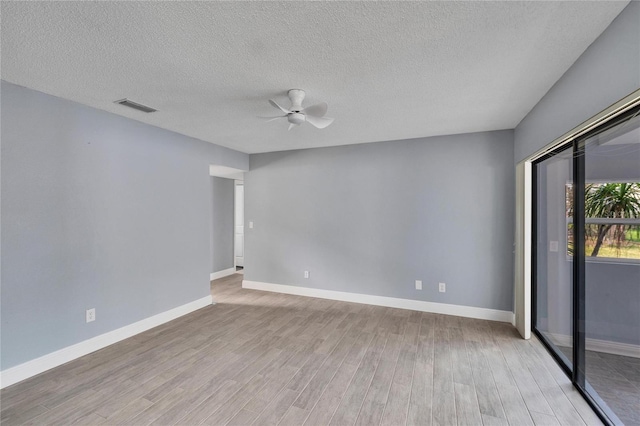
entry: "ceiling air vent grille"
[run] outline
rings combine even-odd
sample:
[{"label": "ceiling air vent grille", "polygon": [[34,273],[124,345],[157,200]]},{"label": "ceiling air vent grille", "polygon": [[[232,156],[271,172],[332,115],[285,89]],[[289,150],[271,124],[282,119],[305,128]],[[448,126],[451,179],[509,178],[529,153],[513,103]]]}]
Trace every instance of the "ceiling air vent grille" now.
[{"label": "ceiling air vent grille", "polygon": [[147,113],[151,113],[157,111],[156,109],[150,107],[130,100],[126,98],[119,100],[115,101],[115,103],[122,105]]}]

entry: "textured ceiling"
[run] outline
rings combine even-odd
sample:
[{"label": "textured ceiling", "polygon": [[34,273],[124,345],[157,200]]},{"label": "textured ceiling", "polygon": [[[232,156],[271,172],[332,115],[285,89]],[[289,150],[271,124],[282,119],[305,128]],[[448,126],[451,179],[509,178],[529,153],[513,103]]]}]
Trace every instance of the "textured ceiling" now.
[{"label": "textured ceiling", "polygon": [[[248,153],[338,145],[513,128],[629,2],[591,2],[286,2],[2,2],[2,76],[4,80]],[[305,124],[288,132],[285,119],[267,123],[257,117],[278,114],[266,101],[271,97],[288,107],[287,89],[300,87],[308,92],[304,105],[326,100],[335,123],[322,131]],[[147,115],[112,103],[126,97],[160,110]]]}]

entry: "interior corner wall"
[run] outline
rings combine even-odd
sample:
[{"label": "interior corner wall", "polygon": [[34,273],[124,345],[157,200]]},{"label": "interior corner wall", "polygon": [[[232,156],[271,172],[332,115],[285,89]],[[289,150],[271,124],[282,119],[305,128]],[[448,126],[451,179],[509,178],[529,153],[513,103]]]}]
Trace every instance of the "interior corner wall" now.
[{"label": "interior corner wall", "polygon": [[[1,308],[1,370],[6,369],[207,296],[211,264],[209,234],[212,210],[209,164],[218,164],[248,170],[248,155],[8,83],[1,84],[1,179],[2,203],[1,232],[2,269]],[[85,309],[96,308],[96,322],[85,323]]]},{"label": "interior corner wall", "polygon": [[616,18],[604,32],[596,39],[520,123],[515,130],[515,163],[522,161],[577,126],[610,106],[640,88],[640,2],[632,1]]},{"label": "interior corner wall", "polygon": [[[501,131],[251,155],[250,172],[245,174],[245,220],[254,224],[253,230],[245,226],[245,279],[253,281],[511,311],[513,307],[513,263],[515,175],[513,164],[513,131]],[[414,280],[423,280],[423,291],[415,290]],[[447,283],[446,293],[438,292],[438,282]],[[310,271],[310,278],[304,279],[304,270]]]},{"label": "interior corner wall", "polygon": [[216,177],[211,177],[211,201],[212,205],[211,226],[211,250],[212,260],[211,273],[223,271],[234,267],[234,231],[235,181],[231,179]]}]

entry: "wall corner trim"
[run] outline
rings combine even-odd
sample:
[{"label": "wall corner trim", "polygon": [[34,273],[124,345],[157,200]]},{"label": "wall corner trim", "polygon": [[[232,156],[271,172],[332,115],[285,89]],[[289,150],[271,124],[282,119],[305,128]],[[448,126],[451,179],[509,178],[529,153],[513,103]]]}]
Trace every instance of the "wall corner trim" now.
[{"label": "wall corner trim", "polygon": [[222,278],[233,274],[236,273],[236,269],[237,268],[234,267],[211,273],[210,276],[210,281],[214,281],[213,280]]},{"label": "wall corner trim", "polygon": [[71,361],[158,326],[212,304],[212,298],[210,295],[205,297],[152,316],[120,328],[89,339],[7,369],[0,372],[0,389],[4,388]]},{"label": "wall corner trim", "polygon": [[432,302],[362,294],[295,286],[243,280],[242,287],[248,289],[258,290],[341,301],[404,309],[479,319],[512,323],[514,312],[459,305],[455,305]]}]

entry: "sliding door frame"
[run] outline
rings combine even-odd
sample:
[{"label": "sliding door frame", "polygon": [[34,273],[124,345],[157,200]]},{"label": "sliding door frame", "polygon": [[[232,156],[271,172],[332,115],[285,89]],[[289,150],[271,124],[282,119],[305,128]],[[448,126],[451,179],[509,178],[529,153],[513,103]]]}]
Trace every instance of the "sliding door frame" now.
[{"label": "sliding door frame", "polygon": [[533,162],[586,133],[592,129],[609,120],[640,104],[640,88],[624,98],[570,130],[530,156],[519,162],[516,168],[517,178],[522,178],[522,185],[516,185],[516,214],[514,275],[514,324],[524,339],[528,339],[531,335],[534,310],[532,305],[534,301],[532,297],[533,286],[531,281],[536,271],[531,267],[534,254],[531,249],[532,233],[531,219],[535,210],[531,203],[532,188],[535,180],[532,176],[532,166]]},{"label": "sliding door frame", "polygon": [[[531,285],[532,315],[531,322],[532,330],[556,361],[570,378],[575,387],[605,424],[612,425],[617,418],[586,380],[586,328],[585,317],[586,295],[585,290],[586,284],[585,221],[585,187],[586,183],[585,166],[585,144],[588,139],[631,118],[640,114],[640,98],[637,98],[635,103],[621,112],[602,121],[552,149],[547,151],[532,161],[531,198]],[[537,327],[537,313],[538,304],[537,295],[538,283],[537,269],[538,219],[537,215],[538,201],[538,173],[537,164],[569,149],[572,151],[573,209],[573,241],[572,314],[572,359],[570,367],[562,358],[559,352]]]},{"label": "sliding door frame", "polygon": [[546,153],[532,162],[531,197],[531,207],[532,211],[531,228],[531,284],[532,315],[531,322],[532,331],[545,347],[565,373],[572,378],[572,372],[574,363],[571,359],[571,367],[566,361],[559,352],[554,349],[553,345],[544,334],[539,331],[536,327],[539,301],[537,297],[538,283],[537,265],[538,261],[537,253],[538,237],[537,229],[538,217],[538,172],[537,165],[542,162],[563,152],[569,150],[573,150],[573,145],[570,143],[566,143]]},{"label": "sliding door frame", "polygon": [[572,147],[573,153],[573,280],[573,292],[572,296],[573,310],[573,316],[572,320],[573,326],[573,356],[572,381],[580,388],[585,388],[585,354],[586,350],[585,339],[585,213],[585,186],[586,182],[585,171],[585,156],[584,137],[573,141]]}]

